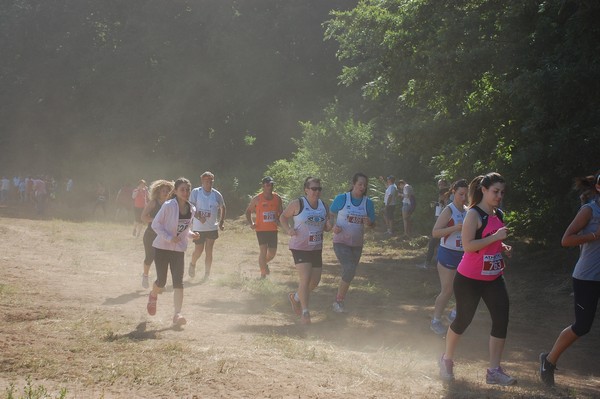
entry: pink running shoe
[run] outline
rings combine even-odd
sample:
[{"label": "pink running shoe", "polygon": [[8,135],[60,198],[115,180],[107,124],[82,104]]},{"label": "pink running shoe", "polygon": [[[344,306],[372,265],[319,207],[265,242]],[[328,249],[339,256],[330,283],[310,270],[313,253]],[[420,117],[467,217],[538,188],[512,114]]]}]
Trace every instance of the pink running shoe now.
[{"label": "pink running shoe", "polygon": [[149,315],[153,316],[156,314],[157,304],[157,296],[152,294],[152,292],[149,294],[147,306],[147,311]]},{"label": "pink running shoe", "polygon": [[302,313],[301,304],[295,300],[294,295],[296,294],[292,293],[289,293],[288,296],[291,306],[293,312],[298,316],[300,316]]}]

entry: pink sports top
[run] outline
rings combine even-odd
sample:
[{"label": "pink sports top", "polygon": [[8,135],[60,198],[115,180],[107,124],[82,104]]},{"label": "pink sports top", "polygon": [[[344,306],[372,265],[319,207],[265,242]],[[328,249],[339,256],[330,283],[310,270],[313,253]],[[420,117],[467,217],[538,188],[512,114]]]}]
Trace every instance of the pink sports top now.
[{"label": "pink sports top", "polygon": [[[492,281],[502,275],[505,266],[502,254],[502,241],[498,240],[476,252],[469,252],[465,251],[461,261],[458,266],[457,272],[466,277],[477,280],[488,281]],[[487,223],[481,233],[481,239],[493,234],[500,228],[505,225],[496,214],[489,215],[482,216],[482,219],[487,217]],[[473,210],[481,214],[485,212],[477,210],[475,206]]]}]

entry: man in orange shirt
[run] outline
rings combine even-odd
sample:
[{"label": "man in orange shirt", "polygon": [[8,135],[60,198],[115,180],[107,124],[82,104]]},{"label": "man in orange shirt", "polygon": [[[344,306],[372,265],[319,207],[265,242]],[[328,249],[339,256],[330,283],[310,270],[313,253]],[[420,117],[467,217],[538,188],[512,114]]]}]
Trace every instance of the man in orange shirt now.
[{"label": "man in orange shirt", "polygon": [[[259,259],[259,263],[261,274],[261,278],[265,278],[270,272],[268,264],[275,256],[277,251],[278,227],[279,217],[283,211],[282,205],[282,201],[279,195],[273,192],[274,180],[269,176],[262,178],[262,192],[251,199],[246,211],[246,218],[252,229],[256,231],[258,241],[260,250]],[[252,220],[252,213],[256,213],[255,221]]]}]

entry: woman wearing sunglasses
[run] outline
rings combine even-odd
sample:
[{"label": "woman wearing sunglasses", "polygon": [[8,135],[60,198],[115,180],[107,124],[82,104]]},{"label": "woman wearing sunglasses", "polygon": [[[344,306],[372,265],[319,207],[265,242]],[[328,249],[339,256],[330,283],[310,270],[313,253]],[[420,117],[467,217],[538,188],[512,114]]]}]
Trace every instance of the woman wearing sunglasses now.
[{"label": "woman wearing sunglasses", "polygon": [[[289,294],[290,303],[295,314],[301,316],[301,324],[311,324],[309,309],[309,293],[317,287],[321,279],[322,267],[322,255],[323,233],[332,229],[328,218],[328,208],[320,198],[322,190],[320,179],[313,177],[307,177],[304,183],[304,189],[305,195],[290,202],[280,217],[281,226],[284,232],[290,235],[289,248],[292,253],[299,276],[299,286],[297,292]],[[289,224],[289,219],[293,220],[293,228]]]}]

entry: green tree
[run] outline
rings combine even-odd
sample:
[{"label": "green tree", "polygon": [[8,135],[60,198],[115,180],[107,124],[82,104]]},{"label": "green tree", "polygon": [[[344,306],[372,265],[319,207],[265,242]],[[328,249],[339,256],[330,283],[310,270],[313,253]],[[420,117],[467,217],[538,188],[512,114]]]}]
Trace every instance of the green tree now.
[{"label": "green tree", "polygon": [[341,118],[336,102],[326,108],[323,120],[317,123],[305,122],[301,123],[303,130],[302,136],[296,142],[297,150],[290,159],[279,160],[270,165],[267,173],[272,176],[278,183],[278,191],[288,198],[292,198],[303,194],[303,183],[306,177],[311,176],[319,177],[322,181],[325,190],[323,198],[333,198],[336,194],[349,190],[351,177],[357,172],[361,171],[367,174],[372,171],[375,163],[369,156],[369,149],[373,136],[373,125],[357,121],[350,115],[346,118]]},{"label": "green tree", "polygon": [[599,2],[581,1],[534,1],[511,3],[492,1],[457,1],[451,2],[392,0],[363,0],[353,10],[334,12],[327,26],[326,37],[339,43],[338,57],[344,64],[340,78],[341,83],[360,90],[364,99],[362,107],[377,132],[385,132],[386,145],[377,150],[396,152],[400,158],[414,159],[415,154],[420,154],[412,169],[415,176],[424,169],[433,174],[443,170],[456,177],[470,177],[493,170],[501,172],[510,183],[510,192],[505,205],[512,213],[518,232],[542,241],[555,239],[561,233],[573,213],[564,212],[572,176],[591,173],[596,166],[590,143],[598,140],[599,60],[600,29],[596,23],[600,10]]}]

